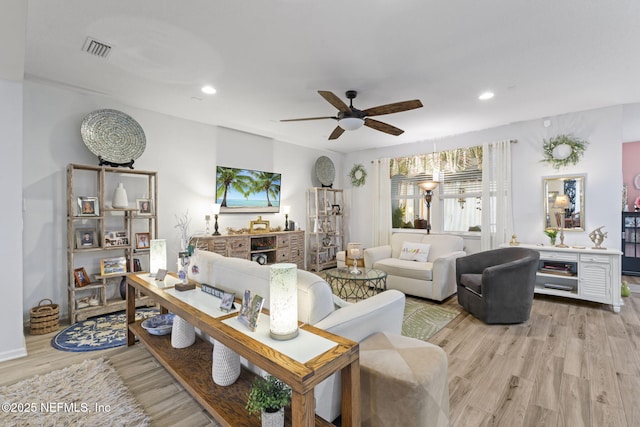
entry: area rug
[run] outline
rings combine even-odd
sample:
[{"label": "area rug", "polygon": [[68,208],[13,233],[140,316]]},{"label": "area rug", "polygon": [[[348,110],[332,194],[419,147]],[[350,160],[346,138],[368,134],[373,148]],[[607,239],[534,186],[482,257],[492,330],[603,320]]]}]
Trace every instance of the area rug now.
[{"label": "area rug", "polygon": [[42,375],[38,375],[8,386],[0,387],[0,400],[2,407],[0,414],[0,425],[5,426],[150,426],[150,419],[125,385],[117,372],[109,362],[101,358],[96,360],[90,360]]},{"label": "area rug", "polygon": [[406,297],[404,317],[402,329],[402,335],[415,338],[426,341],[461,313],[454,307],[440,305],[411,297]]},{"label": "area rug", "polygon": [[[122,346],[126,344],[127,335],[126,318],[126,311],[95,317],[74,324],[59,332],[51,341],[51,345],[58,350],[74,352],[83,352],[107,349]],[[160,313],[156,308],[144,308],[136,310],[136,319],[138,320],[154,316]]]}]

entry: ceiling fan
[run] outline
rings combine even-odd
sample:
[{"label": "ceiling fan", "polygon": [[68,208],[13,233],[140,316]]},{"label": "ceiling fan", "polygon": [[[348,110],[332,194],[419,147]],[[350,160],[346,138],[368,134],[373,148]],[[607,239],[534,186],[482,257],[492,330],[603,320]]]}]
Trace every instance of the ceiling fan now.
[{"label": "ceiling fan", "polygon": [[348,90],[345,95],[350,101],[349,107],[338,97],[330,91],[325,91],[319,90],[318,93],[333,106],[339,110],[336,116],[329,116],[281,120],[282,122],[312,120],[333,119],[338,121],[338,125],[327,139],[332,140],[337,139],[346,130],[355,130],[359,128],[363,125],[382,132],[396,136],[401,135],[404,131],[396,127],[380,121],[368,117],[400,112],[419,108],[423,106],[420,100],[414,100],[398,102],[375,107],[364,110],[360,110],[353,107],[353,100],[357,95],[357,91],[353,90]]}]

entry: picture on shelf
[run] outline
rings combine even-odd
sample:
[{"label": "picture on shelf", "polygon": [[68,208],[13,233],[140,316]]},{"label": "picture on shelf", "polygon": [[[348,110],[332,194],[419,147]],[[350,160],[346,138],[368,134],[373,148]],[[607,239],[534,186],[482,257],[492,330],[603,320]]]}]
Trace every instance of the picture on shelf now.
[{"label": "picture on shelf", "polygon": [[338,204],[334,204],[333,206],[332,204],[331,214],[334,215],[340,215],[341,213],[341,206]]},{"label": "picture on shelf", "polygon": [[90,280],[88,275],[84,267],[82,267],[74,269],[74,275],[76,283],[78,287],[82,287],[90,284]]},{"label": "picture on shelf", "polygon": [[82,249],[95,248],[99,246],[96,229],[88,228],[86,229],[77,229],[75,239],[76,237],[76,249]]},{"label": "picture on shelf", "polygon": [[116,257],[114,258],[107,258],[101,259],[101,275],[122,274],[127,272],[126,263],[126,257]]},{"label": "picture on shelf", "polygon": [[265,300],[259,294],[252,295],[250,291],[246,289],[243,299],[242,307],[238,317],[241,323],[245,324],[251,331],[255,331],[258,323],[261,310]]},{"label": "picture on shelf", "polygon": [[137,215],[153,215],[153,204],[151,199],[136,199],[137,213]]},{"label": "picture on shelf", "polygon": [[640,226],[640,218],[639,218],[632,216],[625,216],[625,227],[627,228],[631,228],[635,227]]},{"label": "picture on shelf", "polygon": [[143,233],[137,233],[135,234],[136,238],[136,249],[149,249],[150,247],[150,234],[149,232],[145,232]]},{"label": "picture on shelf", "polygon": [[122,230],[117,231],[105,231],[104,246],[107,247],[125,246],[129,245],[129,239],[126,231]]},{"label": "picture on shelf", "polygon": [[99,216],[99,207],[98,198],[91,196],[81,196],[77,198],[78,211],[77,214],[79,216]]},{"label": "picture on shelf", "polygon": [[222,296],[221,301],[220,309],[227,312],[235,308],[233,304],[235,296],[233,293],[230,293],[224,292]]}]

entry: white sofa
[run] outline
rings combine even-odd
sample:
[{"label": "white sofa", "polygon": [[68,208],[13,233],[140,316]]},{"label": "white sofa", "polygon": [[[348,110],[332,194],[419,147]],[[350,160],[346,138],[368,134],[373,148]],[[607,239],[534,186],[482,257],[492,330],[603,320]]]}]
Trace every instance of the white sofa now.
[{"label": "white sofa", "polygon": [[[405,302],[404,294],[397,291],[388,291],[354,304],[348,303],[333,295],[327,282],[315,274],[299,269],[297,273],[298,285],[298,320],[357,342],[375,333],[384,332],[399,334],[401,332]],[[247,288],[265,298],[265,307],[269,308],[269,267],[248,260],[236,258],[228,258],[212,252],[197,250],[191,258],[189,270],[189,278],[234,292],[240,297]],[[331,422],[341,414],[341,380],[339,374],[335,374],[315,387],[316,413]],[[242,360],[246,367],[255,370],[247,361]]]},{"label": "white sofa", "polygon": [[[441,301],[456,293],[455,259],[467,254],[463,250],[463,239],[459,236],[440,234],[402,233],[394,233],[391,237],[390,245],[369,248],[364,250],[364,263],[366,267],[378,269],[387,272],[387,289],[394,289],[399,290],[406,294]],[[405,242],[425,244],[430,245],[426,262],[415,261],[400,259],[400,255]]]}]

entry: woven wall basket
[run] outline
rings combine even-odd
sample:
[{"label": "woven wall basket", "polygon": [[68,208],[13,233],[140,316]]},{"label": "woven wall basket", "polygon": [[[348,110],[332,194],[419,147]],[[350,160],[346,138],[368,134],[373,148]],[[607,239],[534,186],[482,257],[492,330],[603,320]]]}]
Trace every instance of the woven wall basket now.
[{"label": "woven wall basket", "polygon": [[[44,299],[39,302],[38,306],[31,308],[30,313],[30,333],[33,335],[38,335],[45,334],[59,330],[59,308],[58,304],[54,304],[51,299]],[[42,304],[48,301],[48,304]]]}]

